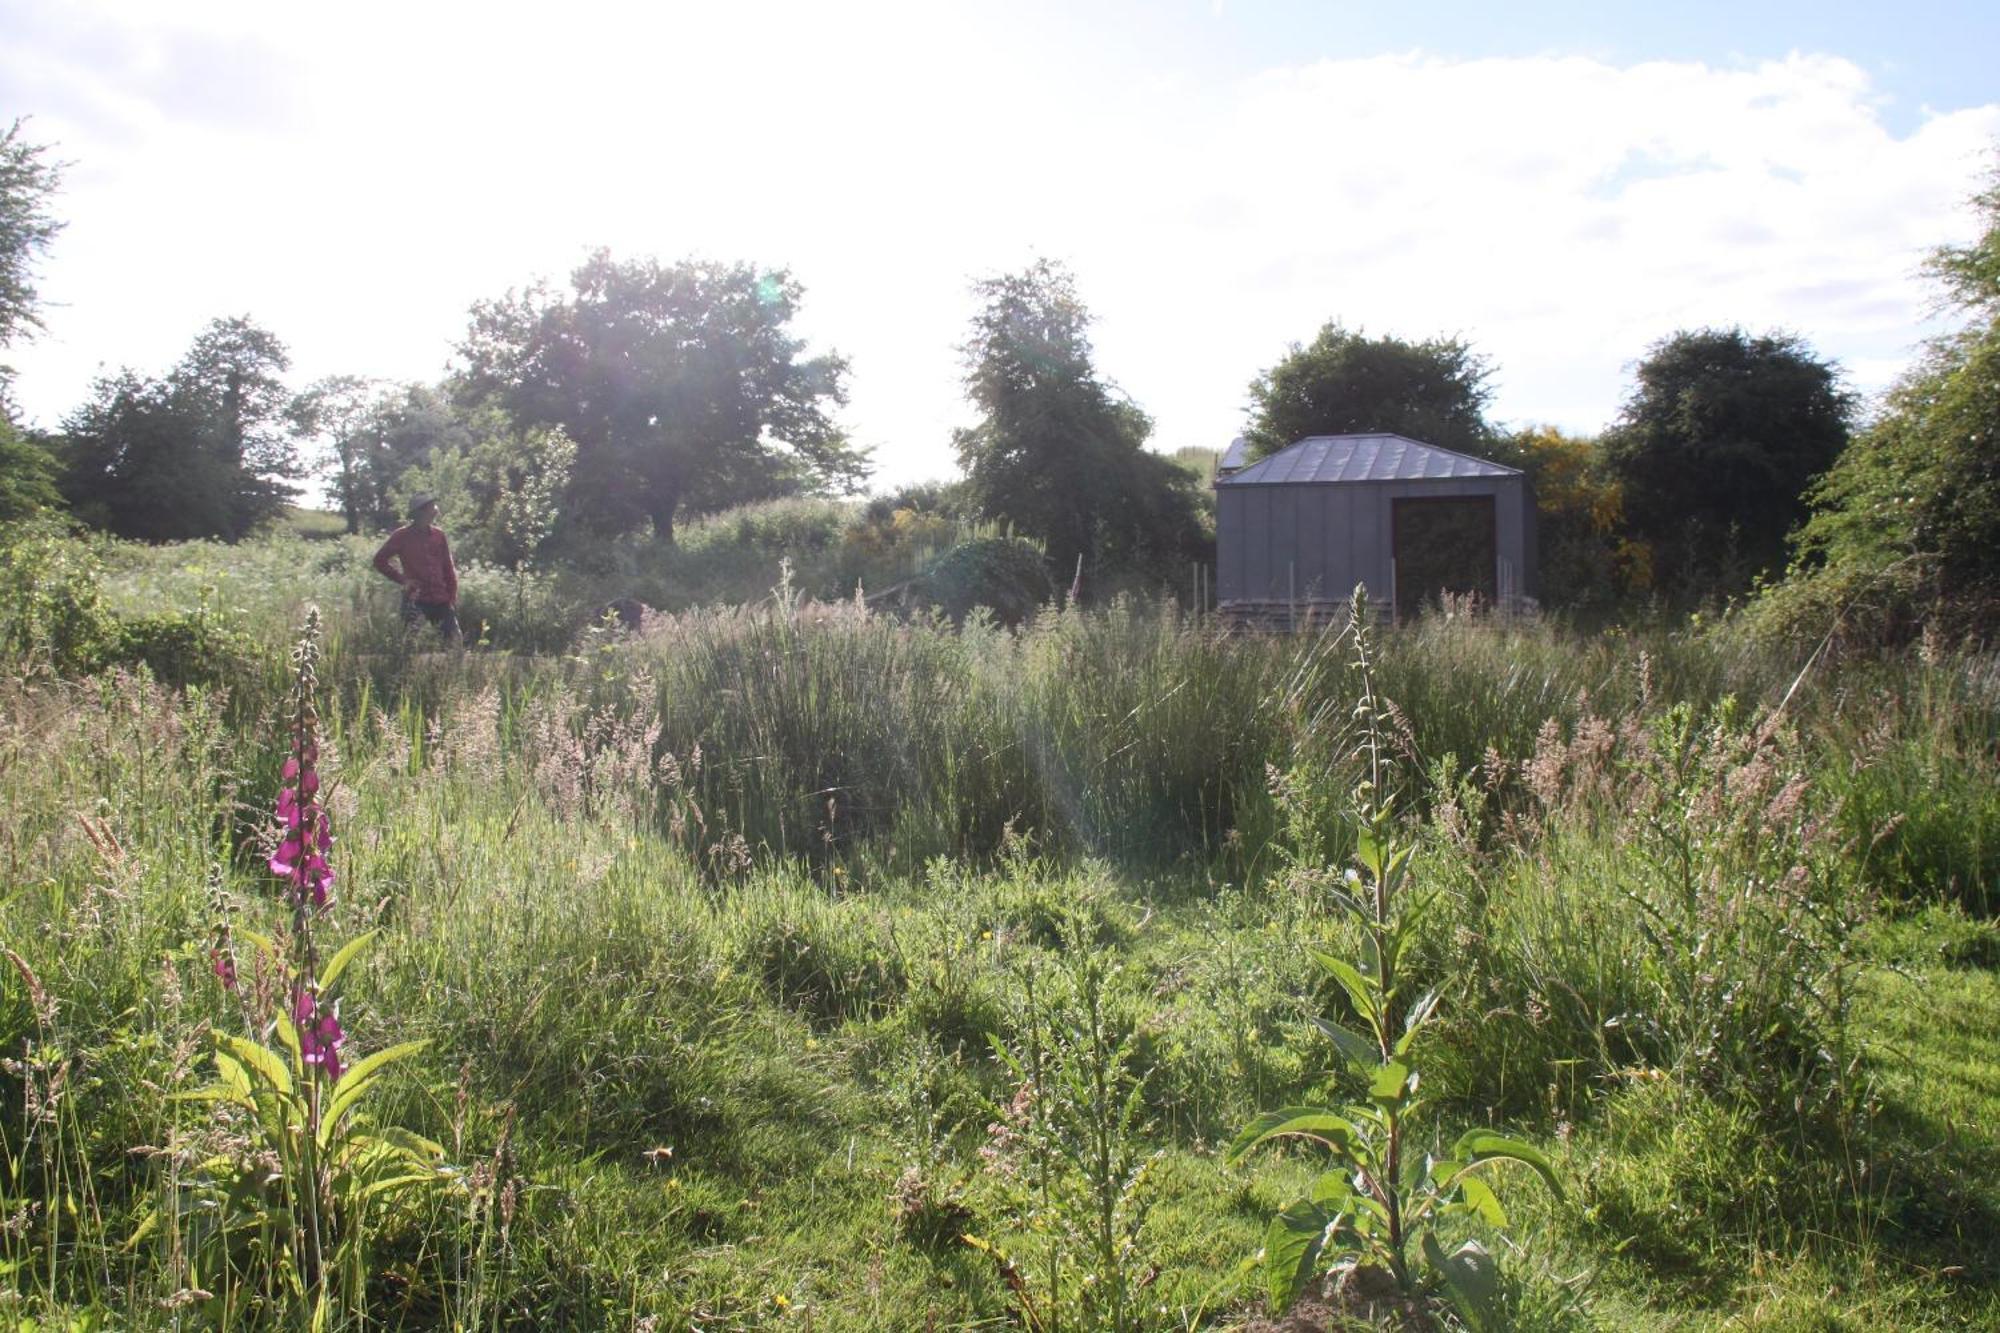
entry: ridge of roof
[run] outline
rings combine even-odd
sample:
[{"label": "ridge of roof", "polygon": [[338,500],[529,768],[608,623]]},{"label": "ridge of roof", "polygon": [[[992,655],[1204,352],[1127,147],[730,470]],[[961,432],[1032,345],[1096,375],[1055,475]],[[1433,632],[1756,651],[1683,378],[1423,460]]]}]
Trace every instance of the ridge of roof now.
[{"label": "ridge of roof", "polygon": [[1307,436],[1269,456],[1215,482],[1219,486],[1434,480],[1523,476],[1520,470],[1389,431]]}]

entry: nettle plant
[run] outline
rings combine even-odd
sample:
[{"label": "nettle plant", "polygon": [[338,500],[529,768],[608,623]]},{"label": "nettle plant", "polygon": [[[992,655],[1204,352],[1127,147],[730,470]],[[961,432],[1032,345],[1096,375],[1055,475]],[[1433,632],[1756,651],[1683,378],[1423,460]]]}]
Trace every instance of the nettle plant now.
[{"label": "nettle plant", "polygon": [[225,1133],[219,1150],[202,1162],[176,1208],[193,1241],[188,1287],[208,1291],[229,1311],[255,1306],[321,1327],[338,1314],[364,1315],[368,1275],[366,1240],[371,1219],[450,1179],[440,1145],[403,1128],[372,1126],[365,1111],[383,1071],[423,1050],[427,1042],[405,1042],[347,1064],[337,984],[377,932],[357,935],[322,962],[316,938],[331,903],[333,834],[322,788],[315,690],[321,619],[311,607],[294,654],[292,739],[276,809],[277,844],[267,863],[291,910],[290,930],[277,940],[240,932],[256,949],[253,977],[241,976],[235,939],[219,906],[211,953],[216,977],[238,1001],[245,1033],[213,1030],[216,1081],[189,1098],[212,1105]]},{"label": "nettle plant", "polygon": [[1361,694],[1352,714],[1360,776],[1352,793],[1353,866],[1342,875],[1311,875],[1333,907],[1359,930],[1360,955],[1351,960],[1314,948],[1308,953],[1337,983],[1352,1009],[1355,1026],[1316,1017],[1312,1022],[1332,1044],[1344,1071],[1365,1090],[1361,1097],[1339,1107],[1291,1106],[1261,1114],[1243,1129],[1226,1153],[1232,1165],[1273,1140],[1300,1139],[1317,1144],[1332,1160],[1304,1194],[1281,1210],[1269,1223],[1260,1260],[1272,1308],[1282,1312],[1321,1274],[1335,1269],[1384,1273],[1405,1298],[1439,1290],[1475,1331],[1491,1325],[1499,1287],[1495,1260],[1476,1240],[1447,1253],[1437,1233],[1447,1220],[1478,1219],[1498,1229],[1507,1222],[1491,1178],[1495,1162],[1524,1162],[1561,1198],[1561,1187],[1547,1158],[1533,1146],[1486,1129],[1469,1130],[1441,1154],[1428,1148],[1418,1057],[1421,1037],[1438,1012],[1441,988],[1416,995],[1405,968],[1406,956],[1438,894],[1418,883],[1411,866],[1414,844],[1406,835],[1395,800],[1396,768],[1387,744],[1391,710],[1376,693],[1365,589],[1355,588],[1346,633]]}]

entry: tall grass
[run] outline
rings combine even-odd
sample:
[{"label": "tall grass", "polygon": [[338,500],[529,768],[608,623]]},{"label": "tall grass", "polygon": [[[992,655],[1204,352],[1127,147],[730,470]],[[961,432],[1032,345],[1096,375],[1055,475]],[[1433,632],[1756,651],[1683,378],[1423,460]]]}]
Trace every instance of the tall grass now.
[{"label": "tall grass", "polygon": [[[790,599],[662,616],[640,635],[583,635],[540,657],[404,644],[352,570],[331,570],[322,722],[344,893],[330,929],[381,932],[366,970],[349,978],[343,1022],[373,1047],[429,1038],[422,1060],[379,1088],[379,1116],[449,1146],[460,1184],[375,1222],[369,1318],[405,1326],[758,1327],[811,1313],[815,1327],[975,1326],[1020,1308],[999,1266],[954,1240],[966,1231],[1032,1254],[1017,1191],[979,1156],[1019,1085],[987,1052],[1085,1028],[1066,991],[1026,996],[1017,978],[1115,961],[1117,1108],[1119,1164],[1086,1180],[1097,1268],[1135,1256],[1115,1304],[1128,1328],[1181,1328],[1249,1314],[1249,1288],[1227,1279],[1299,1177],[1231,1174],[1214,1145],[1259,1108],[1352,1093],[1301,1051],[1338,1000],[1299,959],[1301,941],[1347,956],[1362,943],[1264,849],[1286,822],[1270,766],[1331,752],[1312,719],[1340,718],[1356,682],[1317,639],[1240,637],[1149,603],[961,629]],[[1971,1265],[1991,1250],[1949,1227],[1988,1168],[1894,1177],[1892,1154],[1958,1151],[1922,1116],[1886,1131],[1864,1013],[1873,913],[1938,898],[1988,912],[1999,807],[1991,662],[1972,656],[1801,666],[1686,630],[1581,639],[1546,625],[1454,618],[1385,634],[1376,679],[1416,799],[1419,871],[1441,894],[1406,956],[1412,985],[1447,987],[1446,1018],[1423,1038],[1424,1094],[1451,1131],[1510,1120],[1559,1156],[1582,1206],[1514,1220],[1530,1255],[1503,1306],[1569,1312],[1539,1327],[1620,1327],[1618,1294],[1570,1297],[1555,1277],[1610,1263],[1644,1300],[1716,1321],[1756,1306],[1758,1275],[1782,1256],[1788,1302],[1835,1317],[1825,1280],[1849,1257]],[[211,867],[239,931],[276,933],[286,918],[256,872],[261,813],[277,793],[283,673],[261,661],[210,687],[173,691],[134,671],[0,682],[0,938],[18,958],[0,976],[0,1249],[20,1316],[170,1326],[197,1280],[168,1228],[135,1239],[139,1219],[197,1169],[214,1125],[162,1114],[229,1004],[209,969]],[[1889,1322],[1941,1327],[1992,1309],[1990,1289],[1847,1277]],[[245,628],[264,637],[290,592],[239,604]],[[1125,1209],[1112,1185],[1143,1159],[1147,1207]],[[160,609],[192,608],[198,584],[159,584]],[[1344,793],[1350,775],[1331,765],[1304,780]],[[1111,1123],[1086,1103],[1076,1135]]]}]

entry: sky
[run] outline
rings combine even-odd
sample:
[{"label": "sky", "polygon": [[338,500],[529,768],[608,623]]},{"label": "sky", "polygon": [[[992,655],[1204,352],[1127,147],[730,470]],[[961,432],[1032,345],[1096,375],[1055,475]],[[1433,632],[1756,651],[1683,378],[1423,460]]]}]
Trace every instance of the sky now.
[{"label": "sky", "polygon": [[164,373],[211,318],[248,314],[290,346],[296,386],[331,373],[428,382],[446,372],[473,302],[567,273],[599,246],[620,257],[702,258],[789,269],[806,289],[796,331],[851,362],[848,434],[875,450],[877,487],[953,474],[952,428],[971,424],[960,360],[979,280],[1048,257],[1068,264],[1093,314],[1097,368],[1155,418],[1154,447],[1222,446],[1243,427],[1250,381],[1330,320],[1376,335],[1462,337],[1491,362],[1494,420],[1593,432],[1613,421],[1647,346],[1681,328],[1734,325],[1800,334],[1864,395],[1883,389],[1942,324],[1919,266],[1928,249],[1976,234],[1968,198],[2000,161],[2000,6],[1989,3],[1363,4],[1323,0],[1013,0],[1007,3],[454,3],[0,0],[0,115],[67,164],[54,211],[68,223],[39,268],[46,332],[6,351],[22,416],[51,429],[109,372]]}]

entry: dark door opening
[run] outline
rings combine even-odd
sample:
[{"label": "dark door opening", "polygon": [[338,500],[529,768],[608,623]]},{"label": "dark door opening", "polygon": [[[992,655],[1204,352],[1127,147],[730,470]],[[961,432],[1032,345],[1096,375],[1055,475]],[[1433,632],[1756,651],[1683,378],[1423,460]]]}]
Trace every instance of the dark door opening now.
[{"label": "dark door opening", "polygon": [[1392,554],[1394,559],[1396,610],[1401,617],[1414,616],[1441,599],[1441,594],[1474,595],[1489,607],[1497,601],[1496,508],[1493,496],[1426,499],[1397,499],[1392,502]]}]

